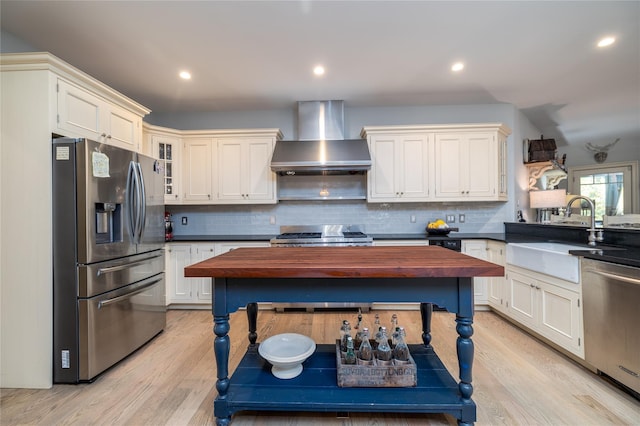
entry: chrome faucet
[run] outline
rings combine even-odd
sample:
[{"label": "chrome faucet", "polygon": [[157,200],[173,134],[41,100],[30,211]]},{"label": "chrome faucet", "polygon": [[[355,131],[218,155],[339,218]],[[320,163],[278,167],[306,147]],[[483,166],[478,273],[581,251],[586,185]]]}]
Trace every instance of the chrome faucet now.
[{"label": "chrome faucet", "polygon": [[570,217],[571,213],[571,206],[575,200],[581,199],[587,202],[589,207],[590,213],[590,229],[586,230],[589,232],[588,243],[589,246],[596,246],[596,241],[601,242],[603,241],[603,230],[596,230],[595,225],[595,206],[593,201],[587,197],[583,196],[574,196],[568,203],[566,208],[565,217]]}]

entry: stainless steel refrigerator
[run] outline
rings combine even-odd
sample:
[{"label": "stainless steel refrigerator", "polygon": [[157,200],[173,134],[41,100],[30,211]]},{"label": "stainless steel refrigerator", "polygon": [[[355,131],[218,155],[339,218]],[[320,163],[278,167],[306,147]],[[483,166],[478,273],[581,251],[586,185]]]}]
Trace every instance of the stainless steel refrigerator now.
[{"label": "stainless steel refrigerator", "polygon": [[143,345],[163,330],[166,323],[164,260],[164,211],[163,176],[160,164],[153,159],[130,151],[84,139],[53,138],[52,164],[53,180],[53,383],[76,383],[89,381]]}]

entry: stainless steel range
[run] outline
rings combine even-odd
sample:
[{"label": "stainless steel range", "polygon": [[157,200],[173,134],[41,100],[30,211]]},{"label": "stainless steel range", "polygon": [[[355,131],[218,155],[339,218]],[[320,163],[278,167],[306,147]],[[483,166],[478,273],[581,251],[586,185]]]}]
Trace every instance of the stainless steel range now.
[{"label": "stainless steel range", "polygon": [[272,239],[270,242],[272,246],[305,247],[318,246],[371,246],[373,243],[373,239],[362,231],[362,227],[357,225],[311,225],[309,226],[282,226],[280,230],[281,234]]},{"label": "stainless steel range", "polygon": [[[270,240],[271,246],[278,247],[309,247],[330,246],[334,247],[355,246],[373,246],[373,239],[362,231],[362,226],[356,225],[311,225],[309,226],[282,226],[280,229],[281,234]],[[364,312],[368,312],[371,307],[371,304],[335,303],[315,303],[311,304],[291,303],[273,303],[274,310],[281,312],[289,308],[303,308],[308,312],[312,312],[316,309],[322,308],[335,309],[360,309]]]}]

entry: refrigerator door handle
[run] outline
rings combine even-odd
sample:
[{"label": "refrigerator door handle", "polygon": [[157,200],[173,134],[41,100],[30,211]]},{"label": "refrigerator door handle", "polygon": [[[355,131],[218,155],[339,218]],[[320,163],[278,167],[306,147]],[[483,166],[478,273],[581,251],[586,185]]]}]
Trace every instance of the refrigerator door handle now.
[{"label": "refrigerator door handle", "polygon": [[129,233],[134,243],[136,243],[137,216],[136,212],[137,204],[136,206],[135,187],[135,176],[136,172],[133,160],[129,165],[127,177],[126,189],[128,205],[127,209],[128,219],[128,227]]},{"label": "refrigerator door handle", "polygon": [[159,278],[151,282],[138,289],[126,294],[101,301],[97,304],[99,310],[103,307],[126,299],[143,292],[154,285],[162,280],[164,278]]},{"label": "refrigerator door handle", "polygon": [[150,260],[156,258],[160,257],[163,255],[161,254],[153,256],[147,258],[121,265],[111,267],[99,268],[96,274],[98,276],[123,270],[146,263]]},{"label": "refrigerator door handle", "polygon": [[139,196],[139,221],[138,240],[139,244],[142,240],[145,227],[146,217],[146,191],[143,173],[140,163],[136,163],[136,167],[138,175],[139,187],[140,187]]}]

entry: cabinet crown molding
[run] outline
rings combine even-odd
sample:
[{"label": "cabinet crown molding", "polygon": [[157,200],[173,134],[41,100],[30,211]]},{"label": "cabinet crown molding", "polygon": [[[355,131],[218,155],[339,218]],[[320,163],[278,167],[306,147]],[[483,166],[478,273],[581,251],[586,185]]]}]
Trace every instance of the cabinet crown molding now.
[{"label": "cabinet crown molding", "polygon": [[501,123],[469,123],[465,124],[442,124],[406,125],[365,126],[361,131],[361,137],[366,138],[368,134],[383,133],[387,133],[392,132],[396,133],[427,132],[452,131],[450,132],[479,131],[483,130],[492,131],[497,131],[505,136],[509,136],[512,131],[509,127]]},{"label": "cabinet crown molding", "polygon": [[113,103],[143,117],[152,111],[89,75],[52,54],[47,52],[28,52],[26,53],[10,53],[0,54],[0,71],[50,71],[62,77],[80,84]]}]

